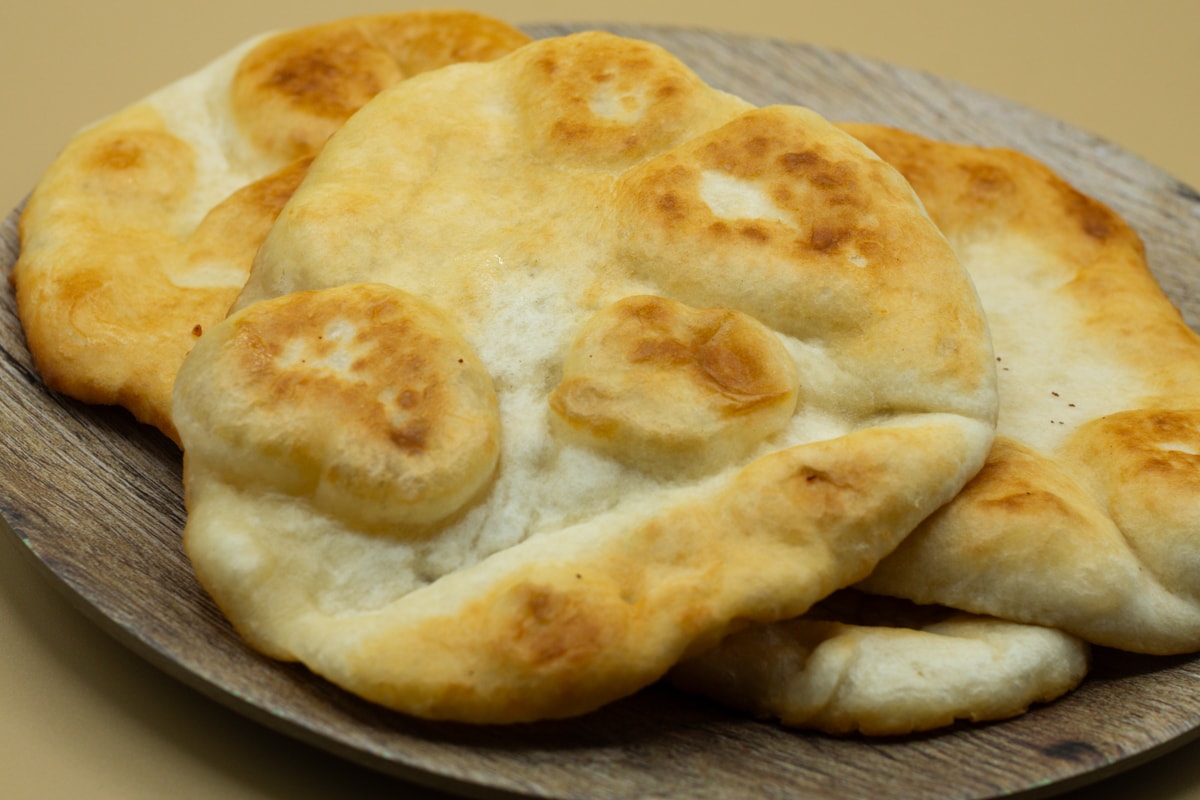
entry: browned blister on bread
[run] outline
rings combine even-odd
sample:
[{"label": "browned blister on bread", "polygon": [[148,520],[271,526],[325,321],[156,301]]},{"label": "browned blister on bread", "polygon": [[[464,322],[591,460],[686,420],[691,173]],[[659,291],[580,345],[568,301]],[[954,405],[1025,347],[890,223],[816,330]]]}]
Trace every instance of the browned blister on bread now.
[{"label": "browned blister on bread", "polygon": [[34,190],[20,218],[21,252],[13,273],[20,317],[37,367],[50,388],[91,403],[124,405],[139,419],[177,437],[170,415],[171,389],[178,366],[198,336],[224,317],[246,280],[253,256],[282,206],[303,177],[311,158],[351,113],[385,87],[419,73],[461,60],[494,58],[527,42],[527,36],[501,22],[467,12],[409,12],[354,18],[251,39],[203,68],[79,133],[67,145]]},{"label": "browned blister on bread", "polygon": [[[310,494],[320,511],[345,517],[364,527],[390,529],[436,523],[455,511],[490,480],[499,452],[499,421],[494,390],[484,366],[438,311],[389,287],[364,287],[317,296],[306,292],[290,299],[284,312],[268,306],[243,314],[235,324],[214,328],[222,361],[218,379],[193,386],[188,408],[237,405],[245,410],[235,417],[206,420],[210,435],[192,446],[193,456],[228,465],[228,480],[248,486],[275,485],[297,494]],[[268,441],[245,442],[247,432],[270,431]],[[337,424],[331,424],[328,407],[338,408]]]},{"label": "browned blister on bread", "polygon": [[730,309],[696,309],[663,297],[633,296],[619,301],[595,314],[578,334],[564,360],[562,379],[549,397],[549,405],[563,435],[620,458],[634,460],[643,468],[682,472],[729,461],[756,449],[763,440],[785,430],[795,412],[799,381],[794,360],[772,331],[746,314]]},{"label": "browned blister on bread", "polygon": [[[535,42],[495,62],[451,66],[383,91],[334,134],[266,237],[232,315],[198,342],[179,375],[174,410],[184,444],[188,517],[185,544],[202,582],[245,638],[269,655],[300,661],[349,690],[408,714],[473,722],[510,722],[581,714],[653,682],[681,657],[711,646],[736,627],[797,615],[831,591],[863,578],[920,520],[951,497],[979,467],[991,443],[996,402],[994,360],[975,292],[952,251],[899,174],[816,114],[800,108],[759,108],[708,87],[675,58],[654,45],[599,32]],[[328,504],[312,486],[315,442],[347,431],[344,491],[367,507],[388,508],[366,476],[382,475],[402,495],[413,474],[403,463],[407,417],[394,409],[410,372],[397,366],[391,388],[358,377],[352,358],[280,359],[282,353],[318,353],[343,306],[357,336],[369,335],[362,297],[376,298],[399,319],[422,307],[438,315],[439,340],[469,345],[462,367],[480,363],[495,394],[499,448],[493,467],[484,448],[457,467],[465,489],[435,517],[407,520]],[[262,333],[262,363],[249,372],[236,343],[246,325]],[[270,409],[294,403],[322,425],[269,422]],[[238,466],[265,461],[262,481],[248,481]],[[380,428],[356,426],[366,413]]]}]

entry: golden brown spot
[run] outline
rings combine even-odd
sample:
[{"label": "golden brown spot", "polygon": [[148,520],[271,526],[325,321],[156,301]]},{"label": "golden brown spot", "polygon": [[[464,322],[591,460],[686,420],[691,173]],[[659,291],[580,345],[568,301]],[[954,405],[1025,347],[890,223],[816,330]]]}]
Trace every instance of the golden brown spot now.
[{"label": "golden brown spot", "polygon": [[589,615],[587,606],[578,598],[547,587],[522,585],[515,590],[517,615],[514,642],[529,663],[536,666],[546,666],[555,662],[571,662],[584,659],[604,645],[604,627]]},{"label": "golden brown spot", "polygon": [[852,504],[859,491],[853,482],[850,475],[837,475],[831,471],[801,464],[793,473],[785,478],[786,483],[783,490],[788,492],[792,502],[799,506],[810,509],[818,515],[824,515],[840,518]]},{"label": "golden brown spot", "polygon": [[770,187],[770,195],[773,201],[779,206],[783,208],[794,207],[796,195],[790,185],[782,183],[776,183]]},{"label": "golden brown spot", "polygon": [[787,423],[794,409],[798,390],[794,364],[785,349],[770,331],[742,313],[726,309],[694,309],[663,297],[630,297],[602,310],[591,320],[573,344],[564,365],[562,381],[549,398],[550,407],[574,437],[626,460],[645,461],[722,458],[714,454],[743,451]]},{"label": "golden brown spot", "polygon": [[392,57],[369,41],[360,29],[347,25],[328,25],[284,33],[266,40],[244,57],[234,78],[232,96],[238,121],[261,147],[289,158],[314,154],[345,119],[383,89],[406,77]]},{"label": "golden brown spot", "polygon": [[117,171],[129,170],[141,165],[143,153],[142,143],[131,137],[109,140],[105,146],[97,150],[93,158],[93,164],[97,167]]},{"label": "golden brown spot", "polygon": [[391,442],[400,448],[410,453],[426,450],[431,425],[427,420],[417,420],[400,427],[391,429],[388,435]]},{"label": "golden brown spot", "polygon": [[782,154],[779,158],[779,162],[785,171],[789,173],[808,172],[816,164],[822,161],[816,153],[811,151],[805,151],[801,152],[789,152]]},{"label": "golden brown spot", "polygon": [[668,339],[654,339],[638,341],[629,356],[630,363],[643,364],[654,362],[663,365],[679,366],[691,363],[693,359],[692,350],[684,343]]},{"label": "golden brown spot", "polygon": [[813,171],[809,176],[810,181],[816,186],[822,189],[827,190],[852,186],[854,182],[854,168],[846,162],[838,164],[827,164],[823,171]]},{"label": "golden brown spot", "polygon": [[340,62],[347,60],[336,50],[322,49],[297,54],[284,61],[269,77],[266,83],[269,87],[302,102],[309,109],[326,116],[333,116],[345,113],[350,107],[347,101],[347,82],[354,81],[356,90],[367,96],[375,96],[383,87],[382,83],[372,75],[348,71]]},{"label": "golden brown spot", "polygon": [[1015,187],[1013,179],[1007,170],[999,165],[983,162],[969,162],[961,165],[961,169],[967,174],[969,190],[972,194],[981,197],[991,196],[1012,191]]},{"label": "golden brown spot", "polygon": [[674,217],[679,217],[683,215],[685,208],[685,204],[681,203],[678,196],[670,191],[659,196],[657,202],[657,206],[660,211],[666,215]]},{"label": "golden brown spot", "polygon": [[756,242],[765,242],[769,240],[770,236],[767,230],[763,227],[759,225],[748,224],[740,227],[739,232],[745,239],[752,240]]},{"label": "golden brown spot", "polygon": [[[154,119],[155,127],[120,131],[115,134],[101,135],[88,144],[84,157],[85,164],[82,170],[82,188],[89,193],[100,195],[120,195],[123,205],[140,198],[157,206],[144,209],[148,213],[164,213],[190,189],[194,176],[194,152],[189,144],[161,128],[161,120]],[[130,209],[122,205],[128,214]]]},{"label": "golden brown spot", "polygon": [[617,314],[622,317],[636,320],[640,323],[645,324],[650,323],[658,325],[668,322],[671,318],[668,307],[665,303],[653,302],[651,298],[645,298],[644,301],[629,301],[620,303],[613,308]]},{"label": "golden brown spot", "polygon": [[774,373],[774,366],[768,363],[756,342],[743,335],[743,331],[721,324],[696,351],[696,363],[707,379],[725,395],[746,398],[767,396],[779,390],[778,375]]},{"label": "golden brown spot", "polygon": [[1168,481],[1167,475],[1179,476],[1170,479],[1177,480],[1181,477],[1191,482],[1200,484],[1200,416],[1196,412],[1160,410],[1137,413],[1131,412],[1112,416],[1103,421],[1106,441],[1112,442],[1121,449],[1122,479],[1129,482],[1146,479],[1148,475],[1157,475],[1153,480]]},{"label": "golden brown spot", "polygon": [[1080,227],[1087,236],[1101,242],[1107,241],[1122,224],[1109,209],[1102,204],[1064,184],[1062,194],[1063,202],[1068,214],[1076,219]]},{"label": "golden brown spot", "polygon": [[681,327],[678,307],[660,298],[634,298],[618,305],[618,314],[632,321],[642,334],[633,338],[633,345],[627,356],[629,363],[659,367],[684,368],[693,379],[710,384],[712,388],[730,397],[744,398],[774,394],[780,390],[779,380],[756,333],[746,329],[736,312],[715,309],[700,313]]},{"label": "golden brown spot", "polygon": [[[959,169],[963,175],[964,181],[962,196],[958,201],[966,209],[964,213],[980,213],[972,210],[981,206],[987,208],[998,208],[1015,196],[1018,190],[1016,181],[1005,167],[987,161],[971,160],[959,164]],[[931,198],[931,203],[936,206],[942,205],[935,202],[936,195]],[[955,201],[947,200],[946,205]]]},{"label": "golden brown spot", "polygon": [[836,485],[836,483],[828,472],[824,470],[817,469],[807,465],[802,465],[796,472],[793,478],[807,484],[822,483]]},{"label": "golden brown spot", "polygon": [[[998,520],[1025,518],[1039,520],[1049,529],[1065,525],[1072,526],[1089,524],[1084,518],[1089,502],[1077,483],[1063,474],[1057,464],[1024,445],[1001,436],[997,438],[982,470],[963,489],[960,502],[967,508],[973,508]],[[980,546],[988,546],[981,539]]]},{"label": "golden brown spot", "polygon": [[810,238],[810,245],[813,250],[824,252],[832,250],[853,237],[853,232],[845,229],[819,226],[813,226]]},{"label": "golden brown spot", "polygon": [[746,152],[754,156],[761,156],[767,152],[771,147],[773,143],[768,137],[761,136],[754,136],[746,140],[743,146]]}]

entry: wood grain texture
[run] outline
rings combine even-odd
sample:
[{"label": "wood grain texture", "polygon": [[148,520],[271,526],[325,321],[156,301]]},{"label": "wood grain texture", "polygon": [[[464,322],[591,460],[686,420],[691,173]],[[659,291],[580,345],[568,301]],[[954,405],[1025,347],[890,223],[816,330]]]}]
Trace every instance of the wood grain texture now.
[{"label": "wood grain texture", "polygon": [[[0,513],[36,563],[88,614],[119,639],[184,682],[266,725],[361,763],[427,785],[471,796],[730,798],[811,797],[840,798],[972,798],[1050,795],[1124,769],[1200,735],[1200,658],[1141,658],[1102,650],[1091,675],[1076,693],[1015,720],[993,725],[956,727],[937,734],[881,740],[819,737],[757,723],[658,686],[578,720],[494,729],[432,723],[406,718],[359,701],[297,667],[264,660],[243,645],[195,582],[180,545],[183,515],[179,454],[170,442],[120,411],[85,406],[46,392],[31,363],[17,320],[11,290],[0,295]],[[935,77],[809,46],[690,30],[602,26],[664,44],[713,84],[762,105],[779,102],[806,104],[830,118],[900,125],[930,137],[1018,148],[1049,164],[1078,188],[1117,209],[1145,239],[1151,268],[1193,328],[1200,328],[1200,194],[1137,158],[1054,119]],[[15,209],[0,229],[0,271],[7,275],[18,253]],[[538,26],[529,31],[538,36],[568,32],[567,26]]]}]

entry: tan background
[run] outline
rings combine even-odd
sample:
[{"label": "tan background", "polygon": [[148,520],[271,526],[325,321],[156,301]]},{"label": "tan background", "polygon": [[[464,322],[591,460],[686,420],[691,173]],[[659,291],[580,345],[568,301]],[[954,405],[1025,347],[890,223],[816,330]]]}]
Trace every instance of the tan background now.
[{"label": "tan background", "polygon": [[[514,21],[599,20],[693,25],[814,43],[940,74],[1039,109],[1113,141],[1196,187],[1200,185],[1200,3],[1195,0],[723,0],[607,0],[585,4],[546,0],[481,0],[470,7]],[[1,11],[0,89],[5,157],[0,162],[0,205],[10,209],[24,196],[65,139],[78,127],[197,67],[253,33],[356,13],[395,10],[401,3],[317,0],[206,0],[185,5],[157,0],[6,0]],[[415,7],[464,4],[427,2]]]},{"label": "tan background", "polygon": [[[1200,3],[1196,0],[877,0],[674,2],[616,0],[587,4],[534,0],[500,0],[470,6],[514,22],[607,20],[696,26],[809,42],[940,74],[1046,112],[1130,150],[1193,187],[1200,187]],[[431,797],[438,796],[369,772],[260,728],[176,682],[111,641],[45,582],[10,537],[0,535],[0,795],[11,800],[42,798],[252,798]],[[251,34],[352,14],[398,10],[398,3],[301,0],[208,0],[187,5],[153,0],[34,0],[0,9],[0,107],[4,113],[0,208],[13,209],[75,129],[196,68]],[[1077,797],[1200,800],[1200,742],[1087,791]],[[411,7],[461,6],[428,1]]]}]

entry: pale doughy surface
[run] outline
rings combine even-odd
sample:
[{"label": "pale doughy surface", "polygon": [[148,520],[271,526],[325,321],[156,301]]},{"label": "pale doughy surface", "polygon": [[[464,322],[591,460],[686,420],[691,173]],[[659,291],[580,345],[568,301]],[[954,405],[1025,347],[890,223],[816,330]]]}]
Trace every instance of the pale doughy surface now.
[{"label": "pale doughy surface", "polygon": [[69,142],[33,191],[21,219],[21,253],[13,273],[20,316],[37,367],[50,388],[91,403],[124,405],[139,419],[176,437],[170,417],[171,390],[178,366],[198,336],[225,316],[245,281],[253,256],[280,208],[302,178],[312,156],[351,113],[382,88],[446,63],[494,58],[525,43],[529,37],[502,22],[468,12],[409,12],[352,18],[259,37],[243,43],[202,68],[80,132]]},{"label": "pale doughy surface", "polygon": [[933,142],[904,132],[869,126],[847,127],[906,175],[977,283],[992,331],[999,375],[1000,405],[997,440],[984,469],[953,502],[933,516],[863,583],[868,590],[1061,629],[1093,643],[1145,653],[1185,653],[1200,650],[1200,337],[1187,326],[1150,275],[1138,236],[1111,210],[1071,188],[1040,163],[1017,153]]},{"label": "pale doughy surface", "polygon": [[1076,687],[1088,671],[1089,649],[1084,642],[1061,631],[953,611],[936,606],[907,607],[896,601],[846,591],[800,618],[733,634],[712,650],[677,666],[670,675],[674,685],[762,718],[775,719],[785,725],[836,734],[899,735],[945,727],[959,721],[982,722],[1017,716],[1034,704],[1054,700]]},{"label": "pale doughy surface", "polygon": [[[489,64],[458,65],[412,79],[377,96],[331,138],[266,239],[233,314],[201,339],[179,374],[174,412],[184,444],[189,517],[184,541],[202,582],[249,642],[272,656],[296,660],[366,698],[415,715],[480,722],[509,722],[582,713],[653,682],[682,656],[716,643],[733,625],[795,616],[832,591],[860,579],[918,523],[973,475],[991,443],[995,409],[994,360],[974,289],[942,237],[894,170],[809,110],[784,107],[760,109],[709,88],[669,54],[648,44],[597,33],[540,41]],[[470,484],[453,507],[433,501],[441,484],[387,466],[409,458]],[[469,417],[483,427],[460,467],[440,436]],[[494,415],[456,390],[464,370],[495,393]],[[386,500],[388,478],[427,515],[405,522]],[[379,371],[377,356],[395,351],[395,367]]]}]

